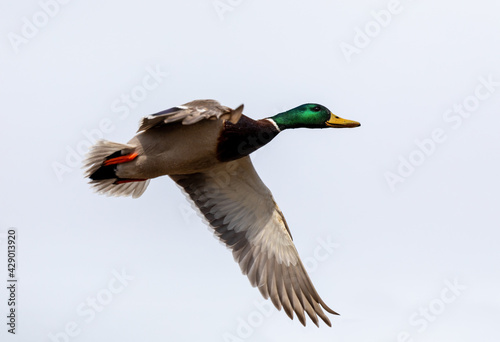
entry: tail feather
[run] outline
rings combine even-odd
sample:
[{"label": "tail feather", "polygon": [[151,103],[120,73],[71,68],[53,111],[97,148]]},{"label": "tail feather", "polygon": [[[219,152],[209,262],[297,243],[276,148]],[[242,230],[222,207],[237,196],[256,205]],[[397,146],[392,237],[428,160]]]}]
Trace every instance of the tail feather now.
[{"label": "tail feather", "polygon": [[116,179],[107,179],[105,180],[91,180],[90,183],[94,188],[96,192],[110,196],[132,196],[133,198],[137,198],[141,196],[144,192],[149,184],[149,179],[142,181],[131,182],[116,184]]},{"label": "tail feather", "polygon": [[135,148],[131,145],[112,142],[104,140],[100,140],[89,151],[83,165],[86,170],[84,176],[90,178],[90,183],[98,193],[104,194],[110,196],[131,196],[135,198],[140,197],[146,189],[149,183],[149,179],[121,179],[116,174],[116,164],[106,165],[106,161],[119,156],[128,154],[133,152]]}]

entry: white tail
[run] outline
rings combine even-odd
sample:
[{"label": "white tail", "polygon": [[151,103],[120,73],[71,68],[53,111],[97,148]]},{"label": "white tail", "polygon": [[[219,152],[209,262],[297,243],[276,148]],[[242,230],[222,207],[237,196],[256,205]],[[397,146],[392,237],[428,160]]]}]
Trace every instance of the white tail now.
[{"label": "white tail", "polygon": [[132,196],[134,199],[140,197],[146,189],[149,183],[149,179],[141,181],[135,180],[123,180],[115,175],[116,165],[104,165],[104,163],[110,156],[119,152],[124,155],[133,152],[135,148],[131,145],[117,143],[104,140],[100,140],[90,149],[83,164],[83,168],[86,168],[85,176],[91,179],[90,183],[98,193],[104,194],[110,196]]}]

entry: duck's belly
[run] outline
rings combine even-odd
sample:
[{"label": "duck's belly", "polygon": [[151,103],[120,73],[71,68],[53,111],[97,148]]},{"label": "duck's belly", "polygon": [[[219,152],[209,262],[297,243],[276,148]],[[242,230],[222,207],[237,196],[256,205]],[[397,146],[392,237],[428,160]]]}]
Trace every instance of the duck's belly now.
[{"label": "duck's belly", "polygon": [[136,146],[136,151],[139,155],[134,161],[118,165],[117,175],[122,178],[138,178],[142,179],[153,178],[164,175],[183,174],[189,174],[205,170],[219,163],[216,156],[218,139],[222,130],[222,120],[204,120],[192,125],[183,125],[179,123],[175,123],[156,128],[152,128],[135,136],[128,144]]}]

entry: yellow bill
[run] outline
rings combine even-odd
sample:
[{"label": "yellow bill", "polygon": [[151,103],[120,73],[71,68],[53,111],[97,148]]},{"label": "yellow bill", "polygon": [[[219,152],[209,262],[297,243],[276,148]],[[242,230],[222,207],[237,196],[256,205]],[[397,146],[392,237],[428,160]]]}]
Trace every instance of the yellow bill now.
[{"label": "yellow bill", "polygon": [[349,128],[356,127],[360,126],[360,123],[355,121],[344,119],[339,117],[332,113],[331,114],[330,118],[326,123],[326,125],[331,127],[338,128]]}]

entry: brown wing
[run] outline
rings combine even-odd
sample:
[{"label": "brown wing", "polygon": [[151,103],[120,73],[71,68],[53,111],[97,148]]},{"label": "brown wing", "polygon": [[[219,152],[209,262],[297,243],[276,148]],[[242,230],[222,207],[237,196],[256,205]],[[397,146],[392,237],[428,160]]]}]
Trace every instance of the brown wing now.
[{"label": "brown wing", "polygon": [[282,306],[292,320],[294,311],[301,322],[305,326],[305,311],[314,323],[318,325],[318,316],[331,327],[330,321],[321,308],[333,314],[337,314],[325,304],[316,291],[298,255],[284,217],[274,200],[271,193],[261,180],[254,169],[249,156],[238,160],[222,164],[206,172],[187,175],[179,175],[171,176],[187,193],[208,221],[218,237],[232,250],[234,258],[239,264],[243,273],[247,275],[252,285],[258,287],[261,293],[266,299],[270,297],[273,303],[280,311]]},{"label": "brown wing", "polygon": [[243,104],[234,110],[228,107],[222,105],[218,102],[214,100],[196,100],[191,102],[162,111],[158,113],[147,116],[142,119],[138,131],[139,132],[170,123],[180,121],[185,125],[190,125],[205,119],[220,118],[230,120],[235,124],[241,116],[243,108]]}]

